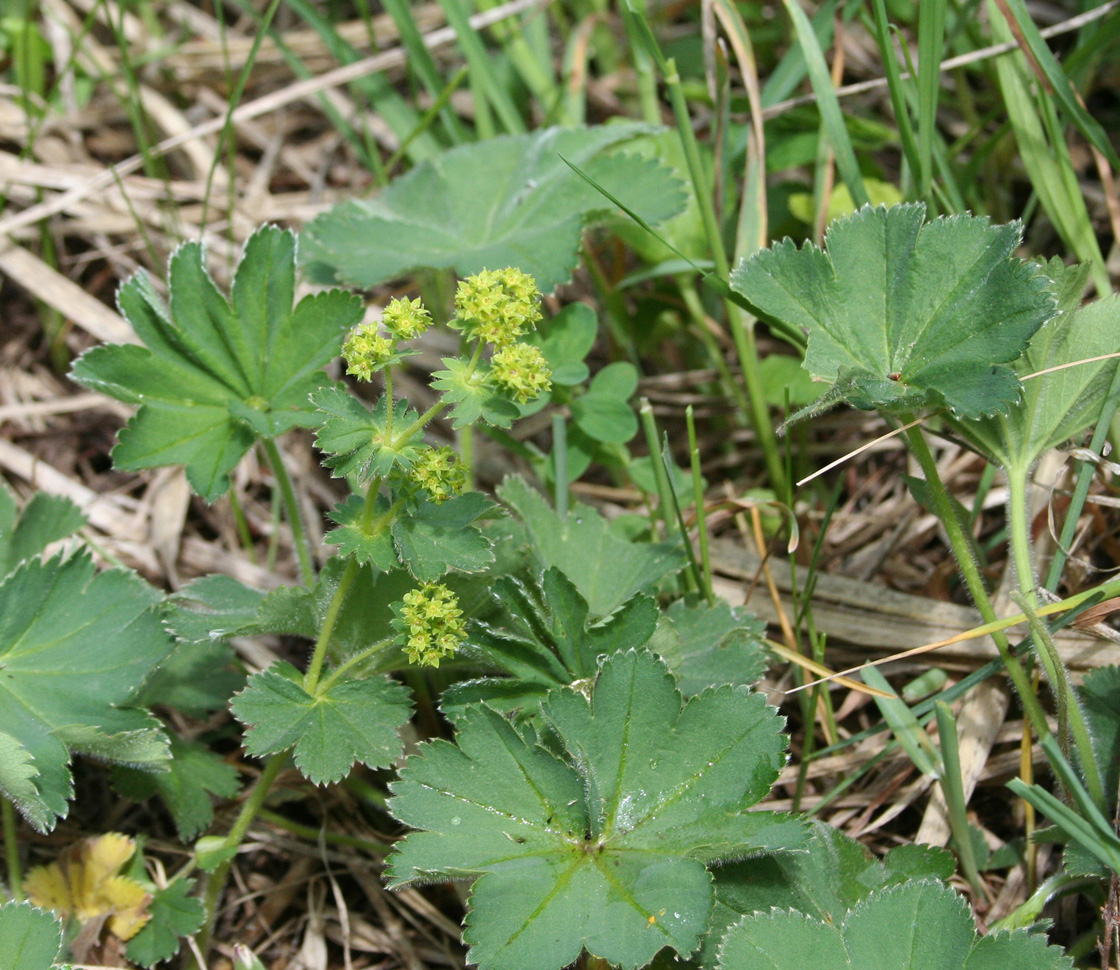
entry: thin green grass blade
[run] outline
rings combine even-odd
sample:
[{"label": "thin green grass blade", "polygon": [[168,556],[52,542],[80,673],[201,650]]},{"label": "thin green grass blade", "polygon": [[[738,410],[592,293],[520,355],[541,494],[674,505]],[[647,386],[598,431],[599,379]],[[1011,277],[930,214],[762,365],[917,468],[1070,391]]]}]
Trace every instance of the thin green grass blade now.
[{"label": "thin green grass blade", "polygon": [[[1079,191],[1070,192],[1066,173],[1073,174],[1073,168],[1064,138],[1056,142],[1049,140],[1041,114],[1046,110],[1045,96],[1038,102],[1031,93],[1031,77],[1022,54],[1017,52],[997,58],[996,66],[1001,88],[1022,161],[1041,204],[1049,219],[1080,261],[1091,263],[1094,284],[1102,297],[1111,291],[1111,284],[1084,199]],[[994,39],[1000,42],[1011,42],[1014,36],[994,1],[989,0],[989,9]]]},{"label": "thin green grass blade", "polygon": [[508,134],[526,133],[527,128],[503,83],[496,73],[494,66],[478,32],[471,27],[465,0],[438,0],[450,26],[455,30],[458,43],[468,63],[472,87],[476,100],[485,99]]},{"label": "thin green grass blade", "polygon": [[835,156],[837,168],[852,197],[853,202],[857,208],[870,202],[833,85],[826,61],[810,22],[796,0],[783,0],[792,22],[806,61],[809,76],[816,97],[822,120]]},{"label": "thin green grass blade", "polygon": [[1044,75],[1052,93],[1070,120],[1082,135],[1104,155],[1114,169],[1120,168],[1120,159],[1102,127],[1086,110],[1078,93],[1054,56],[1033,21],[1023,0],[997,0],[1005,16],[1010,14],[1018,28],[1021,43],[1025,43],[1035,63]]},{"label": "thin green grass blade", "polygon": [[940,780],[948,809],[950,825],[964,874],[979,896],[984,897],[983,883],[979,875],[967,818],[967,806],[961,772],[956,721],[949,706],[942,702],[936,702],[935,707],[944,770]]},{"label": "thin green grass blade", "polygon": [[930,200],[933,171],[933,146],[936,134],[936,117],[940,91],[940,64],[944,43],[946,16],[946,0],[924,0],[919,4],[918,35],[919,60],[918,71],[918,193],[920,198]]},{"label": "thin green grass blade", "polygon": [[888,21],[885,0],[872,0],[877,41],[884,70],[904,158],[912,173],[916,174],[920,167],[918,146],[907,105],[907,99],[892,40],[892,28]]},{"label": "thin green grass blade", "polygon": [[[941,757],[909,706],[897,696],[890,700],[876,696],[874,700],[897,739],[915,766],[921,773],[942,777],[944,772]],[[879,669],[871,667],[860,672],[865,684],[893,695],[893,690]]]},{"label": "thin green grass blade", "polygon": [[[761,92],[761,100],[764,107],[772,106],[790,97],[805,77],[807,68],[803,51],[799,45],[791,45],[778,64],[770,74]],[[833,42],[837,0],[828,0],[817,8],[811,19],[811,26],[819,47],[823,49],[829,47]]]},{"label": "thin green grass blade", "polygon": [[[415,73],[430,96],[438,102],[448,87],[440,73],[433,56],[424,43],[422,36],[406,0],[383,0],[383,6],[395,23],[401,42],[408,54],[408,65]],[[469,133],[456,113],[446,105],[442,105],[439,114],[440,120],[451,144],[461,144],[471,139]]]},{"label": "thin green grass blade", "polygon": [[[387,123],[397,137],[402,141],[419,128],[421,115],[395,90],[384,75],[379,73],[366,76],[353,82],[354,89],[360,91],[368,100],[373,111]],[[343,66],[361,59],[359,52],[337,32],[333,24],[319,13],[308,0],[288,0],[288,5],[317,32],[332,55]],[[431,132],[425,132],[414,140],[409,156],[416,161],[438,154],[443,148]]]}]

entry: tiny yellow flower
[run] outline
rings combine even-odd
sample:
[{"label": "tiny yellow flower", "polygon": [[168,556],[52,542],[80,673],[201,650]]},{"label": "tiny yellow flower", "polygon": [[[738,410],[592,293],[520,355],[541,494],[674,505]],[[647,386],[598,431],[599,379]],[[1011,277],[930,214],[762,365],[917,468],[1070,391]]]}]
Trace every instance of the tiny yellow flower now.
[{"label": "tiny yellow flower", "polygon": [[460,494],[466,486],[467,480],[466,468],[455,453],[447,446],[437,448],[427,448],[412,465],[408,473],[409,479],[417,486],[424,489],[434,503],[441,504],[453,495]]},{"label": "tiny yellow flower", "polygon": [[500,270],[485,270],[461,281],[458,285],[455,302],[459,323],[470,335],[499,346],[504,346],[531,329],[542,319],[539,307],[540,294],[532,277],[513,267]]},{"label": "tiny yellow flower", "polygon": [[541,351],[535,346],[523,343],[512,343],[496,351],[491,360],[491,380],[520,404],[525,404],[551,388],[551,372]]},{"label": "tiny yellow flower", "polygon": [[432,321],[429,311],[424,308],[419,298],[412,300],[404,299],[392,299],[382,314],[382,322],[386,329],[401,340],[411,340],[425,332],[431,325]]},{"label": "tiny yellow flower", "polygon": [[370,381],[374,372],[382,367],[391,357],[394,347],[394,340],[379,333],[377,322],[367,322],[361,324],[350,333],[343,344],[342,355],[347,364],[347,373],[356,376],[361,380]]},{"label": "tiny yellow flower", "polygon": [[397,611],[402,621],[403,630],[407,635],[405,649],[410,663],[438,667],[441,659],[454,654],[466,637],[465,622],[455,594],[443,584],[427,583],[405,594]]}]

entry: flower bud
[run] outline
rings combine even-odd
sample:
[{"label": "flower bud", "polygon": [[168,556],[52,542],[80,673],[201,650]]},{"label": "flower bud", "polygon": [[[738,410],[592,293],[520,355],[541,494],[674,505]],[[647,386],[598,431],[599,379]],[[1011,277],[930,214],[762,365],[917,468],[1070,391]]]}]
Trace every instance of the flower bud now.
[{"label": "flower bud", "polygon": [[541,351],[533,345],[522,343],[512,343],[497,350],[491,360],[491,380],[521,405],[551,389],[551,371]]},{"label": "flower bud", "polygon": [[485,270],[459,282],[455,302],[459,325],[472,337],[501,346],[511,343],[519,336],[533,328],[542,319],[539,307],[540,294],[532,277],[515,268],[509,267],[501,270]]}]

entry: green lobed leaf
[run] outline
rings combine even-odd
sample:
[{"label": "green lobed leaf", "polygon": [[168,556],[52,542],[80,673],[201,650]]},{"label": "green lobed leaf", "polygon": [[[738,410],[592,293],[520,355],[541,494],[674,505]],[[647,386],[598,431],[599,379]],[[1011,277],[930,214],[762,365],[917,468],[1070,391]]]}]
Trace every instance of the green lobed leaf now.
[{"label": "green lobed leaf", "polygon": [[330,685],[328,670],[316,694],[310,694],[302,687],[302,674],[290,664],[282,661],[251,677],[245,689],[234,698],[230,706],[234,716],[248,727],[244,745],[249,754],[259,757],[292,749],[297,768],[316,785],[336,782],[348,774],[356,760],[373,768],[389,766],[401,754],[402,744],[398,731],[412,713],[406,689],[383,676],[360,679],[343,679]]},{"label": "green lobed leaf", "polygon": [[727,934],[720,948],[720,970],[801,970],[809,965],[818,970],[1004,970],[1072,970],[1072,960],[1041,937],[1024,930],[978,937],[969,906],[956,891],[939,882],[920,879],[870,893],[842,918],[821,920],[798,912],[775,910],[743,917]]},{"label": "green lobed leaf", "polygon": [[122,766],[113,769],[113,787],[124,797],[141,802],[157,794],[171,813],[181,842],[190,842],[209,827],[213,818],[212,795],[222,798],[230,798],[237,794],[240,786],[238,775],[234,767],[202,744],[172,735],[170,741],[171,758],[166,772],[153,773]]},{"label": "green lobed leaf", "polygon": [[0,952],[5,970],[50,970],[55,964],[62,942],[62,923],[50,912],[33,906],[27,903],[13,901],[0,906]]},{"label": "green lobed leaf", "polygon": [[426,744],[402,769],[388,806],[397,818],[416,829],[400,842],[388,860],[390,884],[398,886],[439,876],[475,877],[464,938],[471,946],[468,959],[485,970],[555,970],[576,960],[582,950],[624,969],[642,966],[666,945],[684,956],[696,950],[713,904],[708,864],[802,845],[805,836],[800,821],[771,813],[746,811],[767,793],[785,759],[783,721],[761,696],[742,688],[723,687],[684,703],[664,662],[644,650],[610,655],[585,691],[565,687],[552,691],[540,709],[551,739],[546,747],[486,706],[471,707],[457,722],[457,746],[442,741]]},{"label": "green lobed leaf", "polygon": [[969,422],[953,421],[955,429],[1006,468],[1028,470],[1045,451],[1075,437],[1096,421],[1117,366],[1117,359],[1091,360],[1096,357],[1120,352],[1120,297],[1114,295],[1082,307],[1080,302],[1088,269],[1066,268],[1056,258],[1046,269],[1059,280],[1055,286],[1059,312],[1037,331],[1015,369],[1021,378],[1043,371],[1051,372],[1023,381],[1023,404],[1009,413]]},{"label": "green lobed leaf", "polygon": [[216,642],[235,635],[251,625],[265,594],[242,583],[232,577],[215,574],[190,581],[177,592],[168,597],[163,606],[164,625],[178,640],[196,643]]},{"label": "green lobed leaf", "polygon": [[992,226],[987,219],[960,214],[924,223],[925,205],[909,204],[863,209],[830,225],[823,250],[809,245],[799,249],[788,239],[741,262],[732,275],[731,286],[763,314],[809,335],[805,366],[812,376],[834,384],[834,393],[859,408],[908,411],[923,407],[944,407],[965,419],[1008,412],[1020,397],[1020,383],[1009,363],[1022,353],[1031,337],[1055,310],[1048,279],[1033,265],[1011,257],[1020,239],[1020,225]]},{"label": "green lobed leaf", "polygon": [[[70,557],[27,561],[0,583],[0,700],[0,733],[13,739],[26,752],[38,774],[29,780],[10,742],[8,778],[15,779],[15,790],[0,789],[18,805],[35,828],[48,832],[58,817],[65,817],[72,786],[69,763],[72,751],[90,753],[101,758],[155,766],[166,759],[166,739],[153,719],[129,706],[147,675],[172,652],[173,644],[154,613],[159,594],[132,573],[117,569],[97,574],[87,554]],[[27,801],[26,781],[33,780],[37,798]]]},{"label": "green lobed leaf", "polygon": [[[352,557],[360,563],[369,565],[380,571],[387,571],[400,567],[390,531],[380,522],[374,535],[362,523],[365,501],[361,495],[351,495],[327,514],[339,526],[324,536],[324,543],[338,546],[338,556]],[[386,496],[378,494],[375,499],[374,522],[386,513],[391,506]]]},{"label": "green lobed leaf", "polygon": [[447,369],[433,372],[432,388],[443,391],[442,401],[453,406],[448,415],[455,430],[483,421],[497,428],[508,428],[522,413],[520,407],[486,382],[484,369],[472,371],[468,362],[457,358],[443,358],[442,362]]},{"label": "green lobed leaf", "polygon": [[149,967],[175,956],[180,948],[180,939],[196,932],[201,928],[205,915],[202,901],[187,895],[194,889],[192,880],[177,879],[162,889],[156,889],[147,908],[151,918],[145,925],[127,944],[127,955],[130,960],[143,966]]},{"label": "green lobed leaf", "polygon": [[423,499],[411,514],[400,516],[392,523],[392,533],[401,561],[419,581],[434,582],[450,571],[479,572],[495,561],[491,544],[475,524],[480,518],[491,517],[498,505],[480,492],[467,492],[437,504]]},{"label": "green lobed leaf", "polygon": [[86,523],[85,515],[75,504],[65,497],[36,492],[28,500],[21,511],[17,510],[15,499],[5,485],[0,481],[0,578],[6,575],[22,562],[40,555],[50,543],[69,537]]},{"label": "green lobed leaf", "polygon": [[678,599],[667,611],[658,637],[657,648],[677,677],[679,688],[686,697],[697,694],[708,687],[723,684],[753,684],[762,677],[768,667],[768,656],[763,640],[766,624],[740,608],[733,608],[722,600],[713,605],[704,603],[690,604]]},{"label": "green lobed leaf", "polygon": [[634,595],[684,565],[684,555],[677,547],[668,543],[631,543],[611,533],[605,519],[594,509],[578,504],[562,520],[546,501],[520,478],[510,477],[497,489],[500,499],[512,508],[524,525],[532,551],[542,570],[555,565],[570,580],[587,602],[592,616],[606,617]]},{"label": "green lobed leaf", "polygon": [[490,678],[452,685],[441,696],[441,709],[451,717],[458,717],[469,704],[484,700],[500,711],[534,712],[549,687],[566,686],[594,675],[603,656],[644,646],[654,634],[659,614],[654,600],[638,594],[604,620],[592,622],[586,600],[560,570],[554,567],[547,569],[538,582],[525,582],[508,575],[494,581],[491,594],[496,610],[492,621],[475,621],[470,628],[470,643],[488,663],[510,675],[514,680]]},{"label": "green lobed leaf", "polygon": [[327,387],[312,395],[311,401],[325,417],[316,433],[316,446],[327,455],[322,464],[331,469],[334,477],[356,476],[364,482],[375,476],[385,476],[394,468],[407,469],[419,453],[422,443],[414,438],[401,444],[395,444],[399,437],[419,416],[405,401],[399,401],[394,405],[392,429],[388,421],[388,397],[382,396],[371,410],[342,387]]},{"label": "green lobed leaf", "polygon": [[682,187],[671,170],[650,159],[618,154],[596,158],[604,149],[651,130],[647,125],[625,123],[592,128],[551,128],[528,134],[493,138],[455,148],[423,162],[395,181],[375,199],[349,201],[316,218],[305,230],[305,253],[317,278],[335,278],[364,288],[419,268],[453,268],[461,277],[486,269],[516,266],[534,277],[541,291],[548,294],[570,279],[578,261],[581,230],[587,221],[614,208],[565,164],[561,157],[580,167],[653,224],[676,214],[686,202]]},{"label": "green lobed leaf", "polygon": [[76,361],[71,374],[80,384],[140,408],[121,432],[112,456],[117,467],[130,469],[183,463],[191,486],[207,501],[214,501],[229,488],[229,472],[258,437],[273,437],[295,426],[310,426],[315,420],[307,395],[328,381],[321,368],[338,353],[343,332],[360,320],[364,309],[357,295],[334,290],[306,297],[294,307],[296,240],[292,232],[265,226],[250,236],[235,272],[229,300],[219,290],[206,269],[203,247],[195,242],[183,245],[173,254],[169,267],[170,306],[164,303],[151,280],[142,272],[123,285],[118,295],[119,308],[146,346],[112,345],[93,348]]},{"label": "green lobed leaf", "polygon": [[724,865],[715,870],[715,903],[711,925],[699,957],[702,967],[716,967],[719,945],[726,931],[745,915],[790,909],[827,923],[839,922],[848,911],[874,891],[923,878],[946,880],[956,871],[956,861],[948,851],[927,846],[910,845],[897,847],[880,859],[874,858],[862,844],[823,822],[810,822],[811,838],[802,852],[775,855]]}]

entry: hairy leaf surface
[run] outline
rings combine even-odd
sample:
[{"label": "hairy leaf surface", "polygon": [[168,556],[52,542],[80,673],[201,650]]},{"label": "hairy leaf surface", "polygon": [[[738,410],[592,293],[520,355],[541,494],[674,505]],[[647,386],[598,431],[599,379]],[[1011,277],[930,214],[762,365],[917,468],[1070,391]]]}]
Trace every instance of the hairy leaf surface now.
[{"label": "hairy leaf surface", "polygon": [[469,708],[457,723],[457,745],[437,740],[409,759],[393,789],[390,811],[414,828],[388,860],[392,885],[428,880],[436,876],[479,877],[474,885],[464,938],[471,946],[469,960],[486,970],[556,969],[575,961],[583,949],[625,969],[642,966],[666,945],[684,956],[697,948],[712,907],[712,886],[707,864],[803,843],[802,823],[785,816],[747,810],[767,793],[785,759],[782,720],[760,695],[732,686],[709,691],[684,704],[665,663],[644,650],[609,656],[586,692],[560,687],[540,707],[546,733],[539,738],[484,705]]},{"label": "hairy leaf surface", "polygon": [[250,236],[233,280],[230,299],[223,295],[207,271],[202,246],[191,242],[180,247],[171,258],[169,269],[170,305],[165,304],[148,275],[140,272],[118,292],[119,307],[145,345],[106,345],[90,350],[75,362],[72,375],[79,383],[140,408],[121,433],[112,455],[118,468],[133,469],[183,463],[193,489],[211,503],[229,488],[229,472],[258,437],[271,438],[297,425],[310,426],[316,421],[307,396],[328,380],[321,368],[339,352],[343,332],[361,319],[363,307],[357,295],[333,290],[304,298],[294,309],[296,242],[293,233],[266,226]]},{"label": "hairy leaf surface", "polygon": [[157,769],[167,760],[167,740],[148,713],[127,706],[153,668],[171,653],[174,643],[162,628],[154,609],[159,595],[134,574],[119,569],[96,574],[91,560],[86,555],[25,562],[0,584],[0,789],[39,831],[49,831],[66,814],[72,786],[69,764],[72,753],[86,753],[101,759]]},{"label": "hairy leaf surface", "polygon": [[621,124],[591,128],[551,128],[530,134],[499,137],[454,148],[420,164],[394,182],[376,199],[349,201],[318,217],[305,229],[305,252],[314,275],[367,287],[418,268],[451,268],[463,277],[487,268],[517,267],[534,277],[541,291],[548,294],[569,280],[577,264],[581,229],[593,217],[613,211],[613,204],[564,164],[566,158],[653,224],[681,210],[686,198],[672,171],[654,160],[625,155],[600,156],[603,150],[651,129],[644,125]]},{"label": "hairy leaf surface", "polygon": [[720,951],[720,970],[802,970],[809,966],[817,970],[998,970],[1071,970],[1073,961],[1058,948],[1048,946],[1045,938],[1025,930],[979,937],[968,904],[957,892],[937,881],[918,880],[872,893],[854,907],[843,919],[820,920],[799,912],[778,909],[745,917],[728,932]]},{"label": "hairy leaf surface", "polygon": [[398,731],[412,712],[406,689],[383,676],[358,679],[342,679],[332,684],[326,678],[314,695],[304,689],[300,672],[291,664],[280,662],[250,678],[246,688],[235,697],[230,707],[236,717],[248,726],[244,746],[251,755],[264,756],[294,748],[294,761],[306,778],[319,785],[338,781],[348,773],[356,760],[373,768],[390,765],[400,754],[402,746]]},{"label": "hairy leaf surface", "polygon": [[1033,334],[1056,310],[1047,279],[1035,265],[1012,258],[1022,230],[1017,223],[995,227],[986,219],[958,214],[924,223],[925,205],[907,204],[890,207],[866,207],[830,225],[823,249],[786,240],[743,261],[732,274],[731,286],[764,314],[809,336],[804,365],[813,377],[834,384],[831,400],[843,399],[860,408],[907,411],[923,407],[944,407],[966,419],[1007,412],[1019,399],[1020,383],[1009,363],[1021,355]]}]

